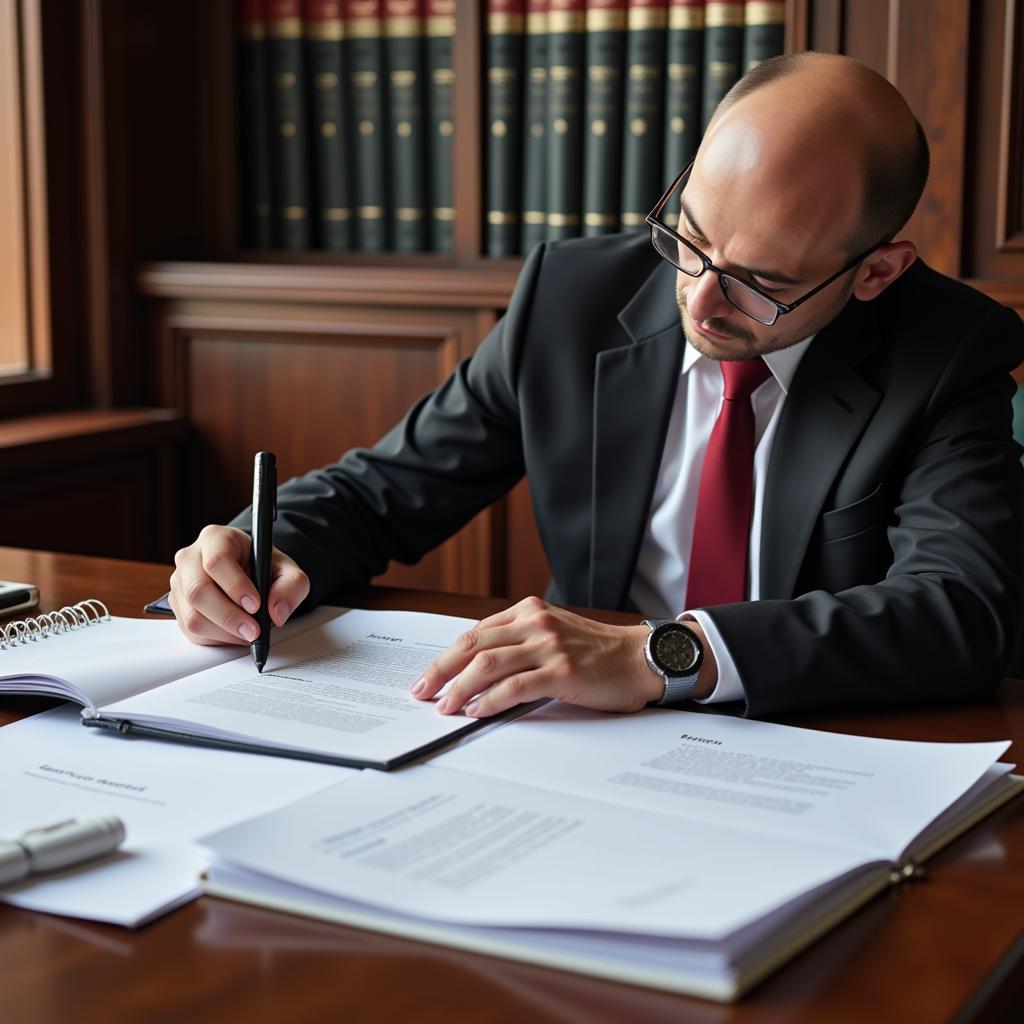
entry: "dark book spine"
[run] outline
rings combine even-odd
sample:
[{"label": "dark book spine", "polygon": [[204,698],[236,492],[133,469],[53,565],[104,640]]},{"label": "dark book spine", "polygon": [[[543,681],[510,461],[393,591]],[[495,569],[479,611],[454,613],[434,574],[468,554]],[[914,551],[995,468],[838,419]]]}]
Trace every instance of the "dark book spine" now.
[{"label": "dark book spine", "polygon": [[307,113],[306,108],[301,0],[267,0],[267,48],[270,107],[273,143],[275,194],[274,208],[277,242],[285,250],[302,250],[310,248],[312,241],[311,227]]},{"label": "dark book spine", "polygon": [[387,66],[390,163],[390,197],[392,246],[396,251],[411,252],[427,250],[427,185],[423,40],[424,33],[423,0],[384,0],[385,61]]},{"label": "dark book spine", "polygon": [[274,246],[273,208],[268,99],[268,80],[266,64],[266,26],[263,0],[241,0],[237,4],[236,32],[237,36],[240,194],[240,221],[241,241],[244,246],[267,249]]},{"label": "dark book spine", "polygon": [[743,73],[765,60],[782,54],[784,49],[785,4],[781,2],[761,2],[761,0],[749,0],[745,3],[742,69]]},{"label": "dark book spine", "polygon": [[454,248],[454,89],[453,45],[455,30],[455,0],[427,0],[426,37],[426,56],[429,85],[428,89],[429,127],[428,155],[430,190],[430,248],[435,252],[450,253]]},{"label": "dark book spine", "polygon": [[522,47],[524,24],[524,8],[522,0],[487,0],[486,43],[486,212],[486,253],[492,257],[512,256],[519,251],[519,161],[521,134]]},{"label": "dark book spine", "polygon": [[341,0],[305,0],[305,28],[310,94],[316,235],[321,248],[342,252],[352,247],[348,159],[347,151],[349,136],[344,93],[344,20]]},{"label": "dark book spine", "polygon": [[629,0],[628,9],[624,103],[623,179],[621,213],[622,227],[628,229],[643,228],[647,214],[663,191],[660,186],[663,156],[663,132],[665,49],[667,18],[667,0]]},{"label": "dark book spine", "polygon": [[546,176],[548,44],[547,0],[527,0],[524,43],[524,98],[523,105],[524,127],[522,154],[521,249],[524,255],[547,237],[546,214]]},{"label": "dark book spine", "polygon": [[626,28],[626,0],[587,0],[585,49],[583,191],[583,234],[590,236],[610,233],[618,230],[621,172],[623,70]]},{"label": "dark book spine", "polygon": [[383,36],[380,0],[346,0],[346,45],[353,128],[353,208],[356,246],[362,251],[381,251],[388,248],[386,206],[387,161],[384,106]]},{"label": "dark book spine", "polygon": [[744,20],[744,5],[740,3],[708,0],[705,13],[705,55],[703,85],[702,131],[706,128],[720,101],[740,76],[743,44]]},{"label": "dark book spine", "polygon": [[[705,0],[669,0],[666,46],[666,79],[665,148],[662,182],[663,190],[671,183],[694,157],[701,137],[701,80],[703,65]],[[665,211],[665,217],[676,218],[679,211],[679,197],[674,195]]]},{"label": "dark book spine", "polygon": [[550,0],[548,16],[549,36],[547,170],[547,238],[554,240],[580,235],[582,167],[582,68],[584,53],[585,19],[584,0]]}]

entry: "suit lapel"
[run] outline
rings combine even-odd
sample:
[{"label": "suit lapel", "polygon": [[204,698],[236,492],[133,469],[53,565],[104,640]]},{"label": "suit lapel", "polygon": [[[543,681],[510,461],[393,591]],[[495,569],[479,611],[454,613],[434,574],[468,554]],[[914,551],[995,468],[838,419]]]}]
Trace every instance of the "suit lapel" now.
[{"label": "suit lapel", "polygon": [[674,289],[675,272],[665,263],[656,269],[620,314],[618,320],[635,344],[600,352],[597,359],[594,402],[590,605],[599,608],[619,608],[625,606],[646,524],[681,366],[683,338]]},{"label": "suit lapel", "polygon": [[767,476],[762,516],[760,598],[765,599],[791,599],[810,538],[833,483],[879,402],[880,394],[856,369],[856,365],[879,345],[880,337],[871,304],[851,299],[838,318],[820,332],[802,359],[783,408]]}]

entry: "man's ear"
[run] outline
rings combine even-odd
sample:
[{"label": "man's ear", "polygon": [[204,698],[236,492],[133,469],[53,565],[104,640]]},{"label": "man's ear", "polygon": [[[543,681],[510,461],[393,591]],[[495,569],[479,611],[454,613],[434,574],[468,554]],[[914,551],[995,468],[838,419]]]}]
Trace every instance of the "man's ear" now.
[{"label": "man's ear", "polygon": [[869,301],[878,296],[913,264],[917,257],[917,251],[914,243],[907,241],[899,241],[884,245],[866,258],[859,269],[852,293],[858,300]]}]

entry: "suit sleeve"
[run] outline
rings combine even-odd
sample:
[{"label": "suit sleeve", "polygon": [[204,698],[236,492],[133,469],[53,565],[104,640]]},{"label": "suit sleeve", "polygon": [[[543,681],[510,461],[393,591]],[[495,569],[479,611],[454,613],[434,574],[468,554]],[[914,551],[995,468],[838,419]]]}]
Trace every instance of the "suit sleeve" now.
[{"label": "suit sleeve", "polygon": [[[524,473],[520,423],[515,383],[519,343],[529,311],[544,252],[541,245],[525,264],[506,312],[472,357],[462,362],[442,385],[418,401],[395,427],[370,449],[352,449],[334,464],[289,481],[279,489],[274,544],[293,558],[310,578],[311,588],[305,607],[312,607],[337,594],[356,593],[393,560],[411,564],[457,531],[479,511],[506,493]],[[231,525],[251,530],[251,510],[244,511]]]},{"label": "suit sleeve", "polygon": [[1022,323],[1012,311],[999,307],[984,314],[956,347],[902,453],[900,481],[888,537],[893,559],[883,580],[835,593],[814,590],[790,600],[769,600],[707,609],[740,670],[749,716],[763,716],[809,707],[864,706],[978,699],[990,695],[1006,669],[1020,620],[1022,570],[1024,566],[1024,480],[1019,447],[1011,437],[1012,370],[1021,358]]}]

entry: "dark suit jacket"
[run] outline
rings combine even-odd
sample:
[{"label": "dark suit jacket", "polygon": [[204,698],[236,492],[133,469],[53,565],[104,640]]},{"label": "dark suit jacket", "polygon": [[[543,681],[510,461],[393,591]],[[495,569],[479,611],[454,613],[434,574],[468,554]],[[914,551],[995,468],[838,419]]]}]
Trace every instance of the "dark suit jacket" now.
[{"label": "dark suit jacket", "polygon": [[[750,714],[763,715],[794,708],[946,700],[987,694],[1004,671],[1018,624],[1024,545],[1024,478],[1011,434],[1011,369],[1024,359],[1024,329],[1015,313],[918,262],[874,302],[851,300],[833,323],[821,330],[799,365],[778,428],[764,497],[760,601],[715,607],[710,612],[739,668]],[[275,540],[310,575],[314,604],[364,583],[394,559],[413,563],[526,475],[553,579],[547,596],[555,602],[609,609],[625,608],[652,497],[684,346],[671,267],[659,260],[642,234],[543,245],[528,258],[505,315],[476,352],[372,449],[348,452],[338,463],[288,483],[281,491]]]}]

